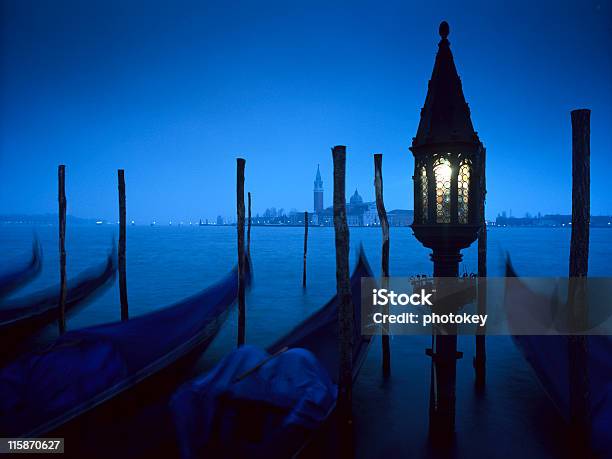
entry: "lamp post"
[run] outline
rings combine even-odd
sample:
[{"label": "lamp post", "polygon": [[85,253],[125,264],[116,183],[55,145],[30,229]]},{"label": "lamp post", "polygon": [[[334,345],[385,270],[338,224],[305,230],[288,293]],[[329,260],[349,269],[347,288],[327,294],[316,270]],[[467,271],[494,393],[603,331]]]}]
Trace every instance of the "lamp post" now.
[{"label": "lamp post", "polygon": [[[434,277],[457,277],[462,256],[460,251],[469,246],[476,240],[481,225],[480,206],[482,187],[484,148],[472,126],[470,111],[464,96],[448,41],[449,25],[443,21],[438,28],[441,38],[424,106],[421,111],[419,125],[410,149],[415,158],[414,180],[414,220],[412,227],[415,237],[426,247],[432,250],[433,271]],[[436,439],[449,440],[453,438],[455,422],[455,401],[456,359],[462,355],[457,352],[457,335],[452,334],[435,336],[435,347],[427,352],[432,357],[435,373],[430,404],[430,432]]]}]

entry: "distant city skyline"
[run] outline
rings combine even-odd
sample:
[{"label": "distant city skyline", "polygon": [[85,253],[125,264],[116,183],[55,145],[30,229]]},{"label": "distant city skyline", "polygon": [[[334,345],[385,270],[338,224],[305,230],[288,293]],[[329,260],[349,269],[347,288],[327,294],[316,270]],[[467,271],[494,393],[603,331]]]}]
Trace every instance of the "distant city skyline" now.
[{"label": "distant city skyline", "polygon": [[[324,221],[319,222],[318,218],[326,217],[326,225],[331,224],[332,218],[331,212],[332,204],[331,200],[326,206],[325,197],[326,189],[321,175],[320,164],[317,164],[313,190],[313,203],[311,208],[302,210],[294,206],[288,208],[272,205],[267,205],[264,210],[258,211],[252,210],[252,217],[258,219],[279,217],[290,217],[294,219],[303,215],[304,211],[308,212],[311,218],[316,217],[310,222],[316,225]],[[350,226],[372,226],[372,223],[378,224],[377,212],[375,206],[375,196],[365,201],[359,192],[359,186],[352,191],[347,192],[346,202]],[[132,224],[147,225],[155,224],[168,225],[234,224],[237,216],[233,213],[228,213],[213,215],[198,215],[175,219],[166,219],[153,216],[137,222],[128,215],[127,221]],[[570,216],[571,212],[556,212],[526,211],[522,214],[513,213],[513,208],[500,210],[496,215],[491,215],[491,211],[487,212],[486,221],[493,222],[508,219],[522,220],[537,219],[544,221],[546,216],[565,217]],[[0,214],[0,223],[4,222],[12,215],[18,218],[35,218],[52,220],[56,213],[51,212],[46,214]],[[115,220],[93,215],[85,216],[67,214],[75,220],[103,223],[114,223]],[[387,212],[392,211],[398,212],[403,211],[414,212],[411,206],[401,209],[394,209],[387,207]],[[359,216],[355,215],[355,205],[361,205],[366,206],[358,212]],[[610,217],[612,214],[600,214],[592,213],[592,216]],[[363,212],[367,214],[366,219],[368,223],[364,223]],[[356,223],[357,218],[361,220],[361,224]],[[566,226],[560,223],[556,226]],[[403,224],[391,226],[406,226]],[[369,204],[370,209],[366,209]]]},{"label": "distant city skyline", "polygon": [[571,109],[591,108],[591,206],[593,214],[612,214],[609,186],[609,152],[612,141],[612,70],[611,3],[594,0],[491,2],[480,0],[467,5],[443,0],[435,4],[395,1],[352,4],[272,1],[230,5],[208,2],[148,2],[145,15],[139,2],[47,2],[7,0],[1,3],[0,92],[0,214],[57,213],[57,165],[66,164],[67,209],[69,214],[115,221],[118,215],[117,168],[125,169],[128,220],[184,221],[235,215],[236,156],[247,159],[245,190],[252,193],[254,215],[270,207],[313,211],[313,176],[319,163],[326,207],[332,205],[332,145],[347,144],[347,195],[358,189],[365,201],[373,201],[373,153],[382,153],[385,202],[388,209],[413,208],[413,158],[408,148],[417,128],[439,40],[438,25],[443,20],[449,21],[451,47],[475,127],[487,150],[487,219],[511,208],[516,216],[532,212],[569,214],[571,207]]},{"label": "distant city skyline", "polygon": [[[162,226],[171,224],[176,225],[180,224],[197,226],[200,222],[211,225],[218,224],[220,220],[225,224],[235,224],[236,216],[232,214],[220,214],[216,215],[187,217],[183,219],[168,219],[152,218],[140,220],[127,219],[128,224],[143,225],[157,224]],[[494,222],[504,219],[524,220],[529,219],[535,220],[540,219],[545,220],[551,217],[565,221],[571,221],[571,212],[559,212],[543,213],[539,211],[525,213],[521,215],[517,215],[508,211],[503,211],[492,217],[487,216],[487,222]],[[49,213],[41,214],[0,214],[0,224],[30,223],[34,222],[54,225],[57,224],[57,213]],[[68,223],[87,223],[92,224],[98,221],[105,224],[118,224],[118,219],[108,219],[92,216],[75,215],[67,213]],[[253,218],[264,218],[267,210],[283,211],[283,215],[289,217],[294,212],[301,217],[304,211],[293,208],[287,209],[280,207],[270,206],[263,211],[251,214]],[[592,213],[591,217],[597,220],[606,219],[605,221],[612,221],[612,214],[600,214]],[[387,211],[397,211],[402,209],[387,209]],[[412,213],[414,209],[404,209]]]},{"label": "distant city skyline", "polygon": [[[290,212],[302,213],[307,210],[310,214],[315,212],[315,203],[320,200],[323,210],[332,206],[330,195],[333,191],[333,183],[331,191],[326,189],[320,170],[320,164],[317,165],[314,189],[305,189],[305,193],[309,192],[315,195],[315,202],[310,208],[302,209],[295,206],[284,207],[272,204],[262,204],[258,207],[252,206],[252,216],[263,216],[267,210],[274,209],[278,211],[284,211],[288,216]],[[136,221],[139,225],[155,223],[164,224],[177,223],[188,224],[198,224],[200,219],[207,220],[211,223],[218,221],[219,217],[225,222],[235,223],[236,217],[234,208],[226,212],[214,214],[198,213],[177,218],[152,216],[136,219],[132,218],[128,207],[127,218],[128,222]],[[545,212],[541,211],[525,210],[520,213],[515,212],[512,207],[495,212],[488,207],[485,218],[489,221],[495,221],[497,217],[505,217],[528,218],[546,215],[571,215],[571,200],[566,211],[561,210]],[[79,219],[96,221],[113,222],[118,218],[102,216],[101,214],[81,215],[68,212],[69,216]],[[52,209],[47,212],[21,213],[23,212],[0,213],[0,217],[14,216],[34,216],[57,215],[57,212]],[[361,195],[360,187],[356,186],[352,191],[347,189],[346,201],[348,205],[352,194],[358,191]],[[365,192],[366,202],[375,202],[375,193],[372,184],[372,189],[369,195]],[[611,216],[612,212],[591,213],[594,216]],[[403,209],[412,211],[413,203],[412,198]],[[521,209],[525,209],[525,204],[521,203],[516,206]],[[392,210],[387,204],[387,210]],[[329,202],[325,201],[327,195]],[[245,194],[250,190],[245,189]]]}]

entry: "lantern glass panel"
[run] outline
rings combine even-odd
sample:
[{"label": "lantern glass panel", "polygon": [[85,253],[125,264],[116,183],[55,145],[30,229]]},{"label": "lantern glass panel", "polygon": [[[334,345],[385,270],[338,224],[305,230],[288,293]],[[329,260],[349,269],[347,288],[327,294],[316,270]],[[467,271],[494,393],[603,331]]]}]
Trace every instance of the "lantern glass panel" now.
[{"label": "lantern glass panel", "polygon": [[436,185],[436,223],[450,223],[451,219],[451,210],[450,199],[451,197],[450,186],[452,171],[450,161],[446,158],[439,158],[434,161],[433,169]]},{"label": "lantern glass panel", "polygon": [[469,220],[469,189],[471,168],[468,161],[464,160],[460,166],[458,177],[458,222],[461,224],[467,224]]},{"label": "lantern glass panel", "polygon": [[429,206],[428,189],[428,183],[426,167],[423,165],[420,169],[420,195],[422,205],[421,220],[422,223],[427,223],[428,221]]}]

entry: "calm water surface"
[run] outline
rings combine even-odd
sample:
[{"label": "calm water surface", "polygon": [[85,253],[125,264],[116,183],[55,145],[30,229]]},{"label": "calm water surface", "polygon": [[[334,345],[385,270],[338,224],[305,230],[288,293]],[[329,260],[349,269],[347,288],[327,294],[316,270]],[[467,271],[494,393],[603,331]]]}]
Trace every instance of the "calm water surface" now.
[{"label": "calm water surface", "polygon": [[[508,337],[489,337],[487,341],[488,372],[486,393],[480,396],[474,393],[472,363],[474,338],[459,337],[459,348],[465,355],[457,364],[457,447],[443,456],[470,457],[559,457],[563,450],[558,438],[563,434],[563,424],[520,355]],[[333,228],[310,228],[308,249],[308,288],[304,291],[301,286],[303,228],[253,227],[251,249],[254,272],[254,286],[247,294],[247,342],[264,346],[269,344],[327,301],[335,293],[335,261]],[[405,456],[434,457],[441,453],[428,449],[427,434],[430,361],[423,352],[431,344],[428,337],[397,336],[392,338],[392,377],[385,381],[380,372],[380,337],[375,339],[355,389],[354,399],[357,456],[362,457]],[[236,227],[155,227],[133,226],[127,232],[127,274],[130,315],[135,316],[173,303],[220,279],[236,261]],[[489,232],[488,265],[489,276],[502,276],[505,252],[509,252],[519,273],[525,276],[565,276],[568,270],[570,229],[491,228]],[[0,226],[0,247],[4,270],[15,260],[26,259],[34,233],[39,237],[43,250],[43,271],[39,277],[15,296],[23,295],[58,283],[57,227]],[[69,279],[88,267],[103,261],[118,230],[113,226],[80,226],[67,228],[67,268]],[[432,272],[427,251],[413,238],[410,228],[391,228],[390,275],[405,276]],[[68,319],[68,329],[120,319],[118,287],[116,283],[91,302],[82,312]],[[589,275],[612,276],[612,229],[592,229]],[[351,227],[351,263],[355,261],[357,247],[362,243],[375,274],[380,274],[380,229]],[[236,313],[234,309],[220,334],[203,358],[202,368],[209,367],[234,347],[236,337]],[[476,272],[476,249],[472,247],[465,251],[461,271]],[[48,327],[39,339],[40,343],[53,339],[57,333],[55,327]]]}]

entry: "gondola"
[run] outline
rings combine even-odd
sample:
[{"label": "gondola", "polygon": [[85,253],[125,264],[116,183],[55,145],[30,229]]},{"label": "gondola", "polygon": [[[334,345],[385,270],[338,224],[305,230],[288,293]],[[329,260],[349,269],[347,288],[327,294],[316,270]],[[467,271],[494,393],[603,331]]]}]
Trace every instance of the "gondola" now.
[{"label": "gondola", "polygon": [[[549,335],[545,336],[525,335],[512,335],[514,342],[530,366],[545,392],[565,421],[569,421],[570,406],[569,401],[569,341],[567,335]],[[612,337],[605,335],[587,336],[589,385],[591,428],[590,447],[596,456],[609,457],[612,447],[612,437],[611,433],[612,423]],[[512,328],[512,309],[519,308],[529,311],[530,317],[544,317],[551,308],[553,300],[533,291],[522,282],[514,280],[511,289],[506,289],[505,306],[509,314],[508,321]],[[508,259],[506,265],[506,277],[519,277]]]},{"label": "gondola", "polygon": [[[331,420],[335,417],[336,387],[339,370],[338,335],[338,300],[335,296],[321,309],[305,320],[285,336],[267,348],[267,353],[259,349],[259,356],[248,362],[250,350],[238,350],[226,358],[212,371],[187,383],[177,390],[171,402],[178,447],[182,458],[207,457],[289,457],[302,454],[310,455],[312,450],[322,446],[335,448],[327,442],[335,425]],[[371,336],[361,336],[361,278],[374,276],[361,249],[357,265],[351,277],[351,286],[355,324],[353,336],[353,379],[355,380],[367,354]],[[296,384],[300,391],[316,391],[312,398],[323,402],[314,409],[311,405],[312,400],[301,400],[292,406],[286,403],[287,394],[273,394],[279,402],[257,398],[263,386],[263,393],[276,392],[273,388],[284,385],[285,378],[300,380]],[[293,351],[304,352],[309,368],[289,367],[280,379],[268,380],[262,375],[269,364],[284,365],[283,357]],[[316,425],[287,425],[287,418],[295,417],[297,411],[306,412],[305,417],[317,418]],[[249,383],[242,389],[236,389],[250,378],[258,386],[249,394]],[[321,379],[306,376],[321,371]],[[204,412],[210,410],[210,417],[203,421]],[[260,384],[257,378],[266,380]],[[240,365],[242,357],[245,365]]]},{"label": "gondola", "polygon": [[[155,432],[147,430],[145,423],[161,424],[162,416],[145,411],[162,404],[167,407],[167,398],[176,387],[183,371],[194,363],[215,337],[226,317],[238,291],[238,276],[235,268],[219,282],[187,299],[170,306],[126,321],[104,324],[67,332],[45,351],[28,354],[0,371],[0,436],[21,437],[64,437],[70,445],[70,455],[74,457],[134,457],[128,451],[129,445],[152,444],[155,440]],[[141,422],[121,425],[134,416],[140,416]],[[144,435],[142,442],[136,440],[140,434]],[[250,280],[250,268],[245,279]]]},{"label": "gondola", "polygon": [[[58,304],[59,286],[54,286],[33,294],[26,297],[0,303],[0,342],[4,345],[8,343],[13,345],[37,330],[58,318]],[[65,309],[67,314],[75,313],[90,299],[104,287],[110,284],[116,273],[116,265],[114,251],[110,252],[105,262],[98,266],[87,270],[75,279],[67,282],[67,287]]]},{"label": "gondola", "polygon": [[41,259],[42,258],[40,245],[37,239],[35,239],[32,248],[32,254],[30,259],[26,265],[10,272],[0,274],[0,300],[32,279],[41,271],[42,264]]}]

